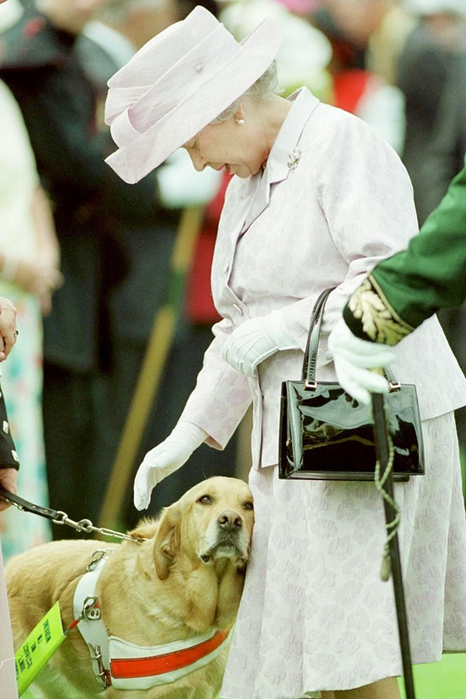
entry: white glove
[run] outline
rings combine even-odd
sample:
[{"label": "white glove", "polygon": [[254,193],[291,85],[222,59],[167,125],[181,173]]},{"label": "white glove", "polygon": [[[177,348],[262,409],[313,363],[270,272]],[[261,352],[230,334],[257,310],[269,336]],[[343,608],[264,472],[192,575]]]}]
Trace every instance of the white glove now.
[{"label": "white glove", "polygon": [[231,366],[244,375],[252,377],[258,364],[279,350],[296,349],[298,345],[287,329],[280,311],[275,311],[265,316],[247,320],[234,330],[231,335],[225,342],[222,349],[223,357]]},{"label": "white glove", "polygon": [[149,506],[152,489],[166,477],[182,466],[196,449],[206,440],[207,433],[196,425],[188,422],[178,422],[169,436],[161,443],[146,454],[137,472],[134,483],[134,504],[137,510],[145,509]]},{"label": "white glove", "polygon": [[369,370],[376,368],[383,368],[395,360],[396,356],[393,350],[383,344],[366,341],[356,337],[351,331],[343,319],[340,319],[330,334],[328,341],[328,347],[332,354],[339,383],[351,396],[364,405],[368,405],[371,400],[370,392],[383,393],[388,393],[389,385],[384,377]]}]

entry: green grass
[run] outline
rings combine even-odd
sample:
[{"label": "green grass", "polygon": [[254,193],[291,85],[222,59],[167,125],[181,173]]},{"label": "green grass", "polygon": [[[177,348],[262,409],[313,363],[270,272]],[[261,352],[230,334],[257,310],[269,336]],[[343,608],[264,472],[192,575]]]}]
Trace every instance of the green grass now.
[{"label": "green grass", "polygon": [[[413,670],[416,699],[466,699],[466,654],[445,654],[439,663],[414,666]],[[402,699],[405,699],[403,680],[400,680]]]}]

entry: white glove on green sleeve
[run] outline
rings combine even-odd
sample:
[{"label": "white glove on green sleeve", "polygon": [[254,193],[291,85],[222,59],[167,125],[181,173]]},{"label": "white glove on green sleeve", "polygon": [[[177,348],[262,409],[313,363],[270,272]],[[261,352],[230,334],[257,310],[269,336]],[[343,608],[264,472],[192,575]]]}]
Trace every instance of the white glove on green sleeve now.
[{"label": "white glove on green sleeve", "polygon": [[178,422],[169,436],[161,443],[147,453],[137,472],[134,483],[134,504],[137,510],[145,509],[149,506],[152,489],[166,477],[178,469],[188,460],[191,455],[207,438],[207,433],[196,425],[188,422]]},{"label": "white glove on green sleeve", "polygon": [[370,392],[388,393],[389,389],[388,383],[384,377],[370,370],[376,368],[383,368],[395,360],[397,356],[392,349],[383,344],[366,341],[356,337],[351,331],[343,319],[340,319],[330,334],[328,341],[328,347],[333,356],[338,381],[345,391],[362,404],[367,405],[371,402]]},{"label": "white glove on green sleeve", "polygon": [[275,311],[265,316],[247,320],[234,330],[231,335],[225,342],[222,349],[224,358],[231,366],[244,375],[252,377],[258,364],[279,350],[295,349],[299,346],[287,329],[281,311]]}]

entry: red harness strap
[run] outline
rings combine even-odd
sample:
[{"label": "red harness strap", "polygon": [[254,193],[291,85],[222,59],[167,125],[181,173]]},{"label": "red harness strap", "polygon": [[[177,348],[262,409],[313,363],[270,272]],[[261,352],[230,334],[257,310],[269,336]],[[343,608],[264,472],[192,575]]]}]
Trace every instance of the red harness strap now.
[{"label": "red harness strap", "polygon": [[155,676],[178,670],[187,666],[191,665],[214,651],[224,642],[230,631],[222,631],[218,630],[211,638],[192,647],[180,650],[144,658],[134,658],[110,659],[111,676],[116,679],[125,679]]}]

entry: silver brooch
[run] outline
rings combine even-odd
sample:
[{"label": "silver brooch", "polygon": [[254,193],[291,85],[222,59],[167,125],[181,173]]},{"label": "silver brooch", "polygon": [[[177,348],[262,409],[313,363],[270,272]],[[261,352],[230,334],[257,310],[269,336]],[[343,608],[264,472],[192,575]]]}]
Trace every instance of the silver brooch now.
[{"label": "silver brooch", "polygon": [[289,154],[287,165],[290,170],[291,171],[295,170],[300,160],[301,154],[302,154],[301,150],[300,150],[296,148]]}]

